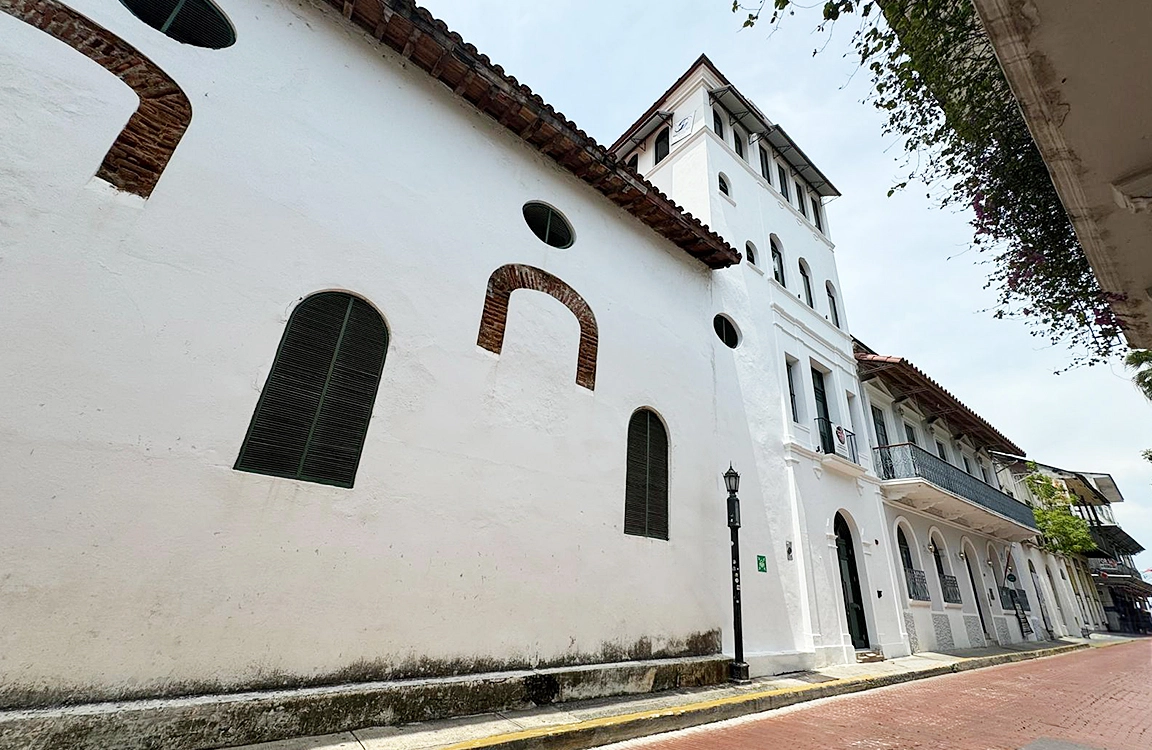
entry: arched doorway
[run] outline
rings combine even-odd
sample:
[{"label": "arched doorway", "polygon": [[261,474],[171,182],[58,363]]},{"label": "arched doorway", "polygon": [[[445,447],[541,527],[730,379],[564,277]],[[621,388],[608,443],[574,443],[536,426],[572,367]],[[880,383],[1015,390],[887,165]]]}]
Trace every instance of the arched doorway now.
[{"label": "arched doorway", "polygon": [[834,522],[838,559],[848,627],[854,649],[865,649],[869,647],[869,641],[859,576],[851,532],[846,521],[841,514],[837,512]]},{"label": "arched doorway", "polygon": [[[993,634],[991,628],[991,615],[987,609],[986,596],[982,582],[982,578],[977,574],[979,564],[975,549],[969,544],[965,544],[963,548],[965,552],[965,565],[970,583],[985,639],[989,641],[993,641]],[[972,567],[977,565],[977,570]]]},{"label": "arched doorway", "polygon": [[1047,610],[1046,600],[1043,592],[1040,580],[1032,560],[1028,560],[1029,573],[1035,589],[1042,619],[1048,641],[1055,637],[1051,619]]}]

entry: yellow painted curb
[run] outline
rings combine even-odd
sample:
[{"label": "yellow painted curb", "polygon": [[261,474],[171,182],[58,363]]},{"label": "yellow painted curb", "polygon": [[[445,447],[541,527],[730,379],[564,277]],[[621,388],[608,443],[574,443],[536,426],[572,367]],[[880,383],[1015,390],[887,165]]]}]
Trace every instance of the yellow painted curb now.
[{"label": "yellow painted curb", "polygon": [[[441,750],[469,750],[500,745],[507,743],[617,726],[659,717],[673,717],[778,696],[822,691],[831,685],[847,688],[869,682],[899,675],[916,675],[917,671],[900,673],[880,673],[840,679],[809,685],[786,687],[748,693],[670,707],[604,717],[577,722],[536,728],[468,740],[445,746]],[[1027,658],[992,662],[989,666],[1047,657],[1087,648],[1085,644],[1072,647],[1059,647],[1031,652],[1015,652],[1019,654],[1028,654]],[[922,677],[934,676],[940,669],[950,672],[968,671],[955,667],[973,661],[997,658],[996,657],[959,657],[955,660],[922,670]],[[893,684],[920,679],[914,676]]]}]

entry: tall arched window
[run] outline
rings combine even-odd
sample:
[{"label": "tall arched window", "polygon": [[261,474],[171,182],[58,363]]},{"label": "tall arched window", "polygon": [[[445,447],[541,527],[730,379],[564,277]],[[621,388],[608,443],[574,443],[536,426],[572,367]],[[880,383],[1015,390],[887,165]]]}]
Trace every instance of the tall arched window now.
[{"label": "tall arched window", "polygon": [[774,237],[770,240],[773,272],[774,277],[777,282],[786,287],[786,283],[784,271],[784,264],[782,252],[778,243]]},{"label": "tall arched window", "polygon": [[803,288],[806,304],[810,307],[814,309],[814,304],[810,274],[807,266],[802,258],[798,263],[802,280]]},{"label": "tall arched window", "polygon": [[835,290],[830,281],[826,282],[826,290],[828,301],[831,321],[836,327],[840,327],[837,302]]},{"label": "tall arched window", "polygon": [[909,545],[902,527],[898,527],[897,531],[898,547],[901,560],[903,566],[906,570],[915,568]]},{"label": "tall arched window", "polygon": [[373,408],[389,339],[386,325],[378,312],[361,298],[342,292],[323,292],[308,297],[295,308],[287,324],[234,468],[243,471],[352,488]]},{"label": "tall arched window", "polygon": [[753,265],[757,265],[756,249],[754,245],[750,240],[746,244],[746,257],[749,264]]},{"label": "tall arched window", "polygon": [[655,144],[655,163],[658,163],[668,156],[670,148],[670,133],[669,128],[663,128],[656,137]]},{"label": "tall arched window", "polygon": [[669,536],[668,509],[668,437],[665,427],[656,413],[648,409],[639,409],[631,417],[628,428],[627,443],[624,531],[627,534],[667,540]]}]

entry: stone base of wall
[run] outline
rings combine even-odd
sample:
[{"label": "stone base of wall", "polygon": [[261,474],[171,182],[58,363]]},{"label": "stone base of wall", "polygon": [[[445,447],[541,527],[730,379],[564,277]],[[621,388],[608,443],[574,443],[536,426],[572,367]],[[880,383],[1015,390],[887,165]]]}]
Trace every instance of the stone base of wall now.
[{"label": "stone base of wall", "polygon": [[912,613],[906,610],[903,613],[904,622],[908,636],[910,649],[913,654],[920,650],[920,646],[917,635],[915,621]]},{"label": "stone base of wall", "polygon": [[933,613],[932,618],[933,622],[934,634],[936,642],[936,650],[953,649],[955,646],[949,614],[943,613]]},{"label": "stone base of wall", "polygon": [[987,646],[982,624],[979,615],[968,616],[967,614],[964,618],[966,631],[969,642],[970,648],[982,648]]},{"label": "stone base of wall", "polygon": [[69,706],[52,709],[0,711],[0,750],[34,748],[41,750],[150,750],[154,748],[215,748],[345,731],[357,728],[425,721],[575,700],[720,684],[727,680],[729,659],[719,655],[482,674],[430,679],[393,681],[271,691]]}]

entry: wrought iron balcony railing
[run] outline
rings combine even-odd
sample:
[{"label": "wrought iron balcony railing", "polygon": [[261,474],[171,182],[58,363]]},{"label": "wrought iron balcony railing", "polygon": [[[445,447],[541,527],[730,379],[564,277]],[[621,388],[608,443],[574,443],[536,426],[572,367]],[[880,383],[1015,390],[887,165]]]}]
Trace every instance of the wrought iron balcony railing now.
[{"label": "wrought iron balcony railing", "polygon": [[925,574],[923,571],[906,567],[904,570],[908,591],[908,595],[910,599],[920,601],[930,601],[930,595]]},{"label": "wrought iron balcony railing", "polygon": [[835,425],[828,419],[817,417],[815,421],[820,441],[821,452],[828,454],[838,454],[854,463],[859,464],[859,459],[855,434],[841,426]]},{"label": "wrought iron balcony railing", "polygon": [[1038,528],[1031,508],[944,460],[910,443],[906,443],[875,448],[877,472],[883,480],[920,478],[976,504],[1033,529]]},{"label": "wrought iron balcony railing", "polygon": [[962,602],[960,591],[956,577],[945,574],[940,574],[940,580],[944,601],[948,603],[961,604]]},{"label": "wrought iron balcony railing", "polygon": [[1130,576],[1137,579],[1141,578],[1140,572],[1136,569],[1128,565],[1121,561],[1107,558],[1088,558],[1088,566],[1091,573],[1096,574]]}]

